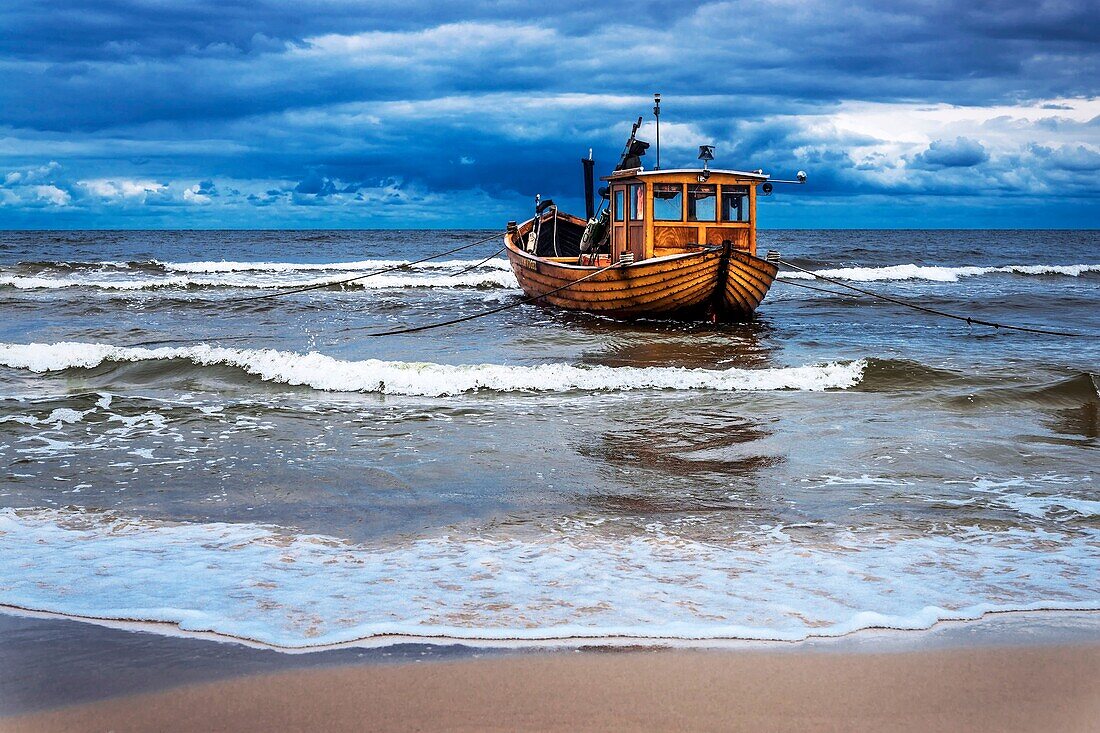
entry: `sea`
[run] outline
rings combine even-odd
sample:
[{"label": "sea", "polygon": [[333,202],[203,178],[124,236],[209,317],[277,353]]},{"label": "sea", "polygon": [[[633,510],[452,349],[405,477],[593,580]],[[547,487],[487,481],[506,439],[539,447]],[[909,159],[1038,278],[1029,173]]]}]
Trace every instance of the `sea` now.
[{"label": "sea", "polygon": [[[518,644],[604,640],[713,643],[722,640],[801,640],[881,629],[918,630],[998,612],[1100,609],[1100,231],[760,231],[760,247],[844,284],[971,318],[1078,334],[1066,336],[997,329],[915,311],[785,268],[752,321],[730,324],[614,320],[525,304],[493,231],[0,231],[0,613],[35,612],[107,623],[147,622],[172,633],[203,633],[291,650],[415,639]],[[458,253],[348,283],[340,281],[465,245]],[[414,334],[374,335],[496,310],[483,317]]]}]

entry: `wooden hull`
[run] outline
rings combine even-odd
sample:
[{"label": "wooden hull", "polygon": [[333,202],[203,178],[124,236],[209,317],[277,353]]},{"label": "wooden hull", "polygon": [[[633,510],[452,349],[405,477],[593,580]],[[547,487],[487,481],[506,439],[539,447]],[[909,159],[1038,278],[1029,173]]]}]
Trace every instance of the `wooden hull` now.
[{"label": "wooden hull", "polygon": [[518,244],[532,223],[528,221],[515,232],[505,235],[506,253],[520,286],[527,296],[556,307],[627,319],[647,317],[691,319],[743,320],[751,316],[765,296],[777,273],[776,265],[743,252],[728,248],[716,247],[651,259],[608,270],[582,282],[575,282],[599,270],[600,266],[580,265],[532,255],[522,250]]}]

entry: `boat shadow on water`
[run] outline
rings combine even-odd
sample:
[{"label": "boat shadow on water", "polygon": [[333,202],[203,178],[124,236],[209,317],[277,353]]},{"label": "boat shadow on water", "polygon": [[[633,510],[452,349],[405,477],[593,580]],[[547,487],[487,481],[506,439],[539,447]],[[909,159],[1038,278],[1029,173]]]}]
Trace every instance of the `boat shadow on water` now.
[{"label": "boat shadow on water", "polygon": [[[570,446],[579,455],[594,462],[601,477],[599,490],[577,496],[578,502],[601,512],[623,515],[665,514],[687,512],[724,512],[755,511],[767,503],[757,488],[763,484],[763,474],[784,464],[787,457],[775,453],[767,440],[774,435],[766,421],[725,411],[707,410],[676,420],[658,417],[635,421],[625,427],[577,437]],[[639,434],[645,434],[645,440],[638,440]]]},{"label": "boat shadow on water", "polygon": [[759,368],[774,365],[773,360],[778,350],[777,330],[771,320],[760,316],[741,322],[716,324],[653,319],[621,320],[580,312],[547,310],[548,319],[555,327],[537,335],[541,344],[552,345],[556,339],[572,342],[580,341],[585,348],[576,361],[587,366],[632,367],[675,367],[693,369]]}]

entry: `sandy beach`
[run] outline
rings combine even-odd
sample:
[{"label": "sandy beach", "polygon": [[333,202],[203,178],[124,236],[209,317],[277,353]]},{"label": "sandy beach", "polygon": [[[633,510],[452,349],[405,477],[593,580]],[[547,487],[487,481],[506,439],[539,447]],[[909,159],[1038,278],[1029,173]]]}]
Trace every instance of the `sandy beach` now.
[{"label": "sandy beach", "polygon": [[0,728],[10,732],[93,730],[135,731],[410,730],[603,730],[749,730],[923,731],[932,730],[1007,731],[1091,731],[1100,717],[1100,643],[1091,645],[953,649],[886,653],[675,651],[563,652],[503,658],[303,670],[205,683],[3,720]]}]

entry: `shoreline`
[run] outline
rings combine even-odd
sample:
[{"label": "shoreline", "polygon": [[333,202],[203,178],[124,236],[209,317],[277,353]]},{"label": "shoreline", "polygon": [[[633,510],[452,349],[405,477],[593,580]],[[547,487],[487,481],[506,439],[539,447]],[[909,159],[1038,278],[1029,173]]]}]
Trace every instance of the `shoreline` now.
[{"label": "shoreline", "polygon": [[287,655],[316,654],[345,649],[378,649],[401,645],[454,646],[521,651],[541,651],[595,647],[755,650],[768,649],[795,649],[805,646],[840,644],[855,640],[896,638],[975,625],[986,625],[1002,618],[1010,622],[1036,617],[1041,620],[1072,618],[1095,619],[1100,630],[1100,607],[1050,607],[995,610],[984,611],[973,617],[965,616],[941,618],[924,627],[869,625],[838,633],[811,634],[803,638],[634,636],[610,634],[548,636],[527,638],[401,634],[382,634],[344,641],[305,646],[283,646],[246,637],[214,631],[198,631],[183,629],[178,622],[124,619],[68,614],[34,609],[8,604],[0,604],[0,619],[7,617],[65,621],[124,631],[145,633],[175,638],[207,641],[272,651]]},{"label": "shoreline", "polygon": [[190,685],[0,720],[0,729],[12,733],[78,730],[159,731],[223,730],[246,731],[299,730],[643,730],[792,730],[897,731],[956,730],[990,731],[1091,730],[1100,713],[1100,642],[1086,644],[963,648],[882,653],[781,654],[767,651],[677,650],[516,654],[506,657],[441,661],[435,664],[353,665],[252,675]]},{"label": "shoreline", "polygon": [[997,653],[1075,654],[1077,650],[1100,650],[1100,612],[1015,612],[988,615],[976,621],[942,622],[924,631],[875,630],[797,642],[742,641],[726,645],[608,644],[590,640],[568,645],[510,647],[465,643],[432,644],[421,640],[409,643],[286,651],[240,643],[227,638],[204,638],[185,633],[167,634],[126,625],[108,625],[39,614],[0,614],[0,668],[9,671],[0,677],[0,731],[19,716],[48,715],[65,709],[112,704],[123,700],[176,694],[172,691],[282,675],[306,675],[333,669],[365,670],[378,668],[423,667],[523,660],[613,657],[628,660],[617,674],[632,675],[636,666],[663,655],[703,661],[703,669],[714,659],[835,659],[837,664],[859,666],[864,658]]}]

